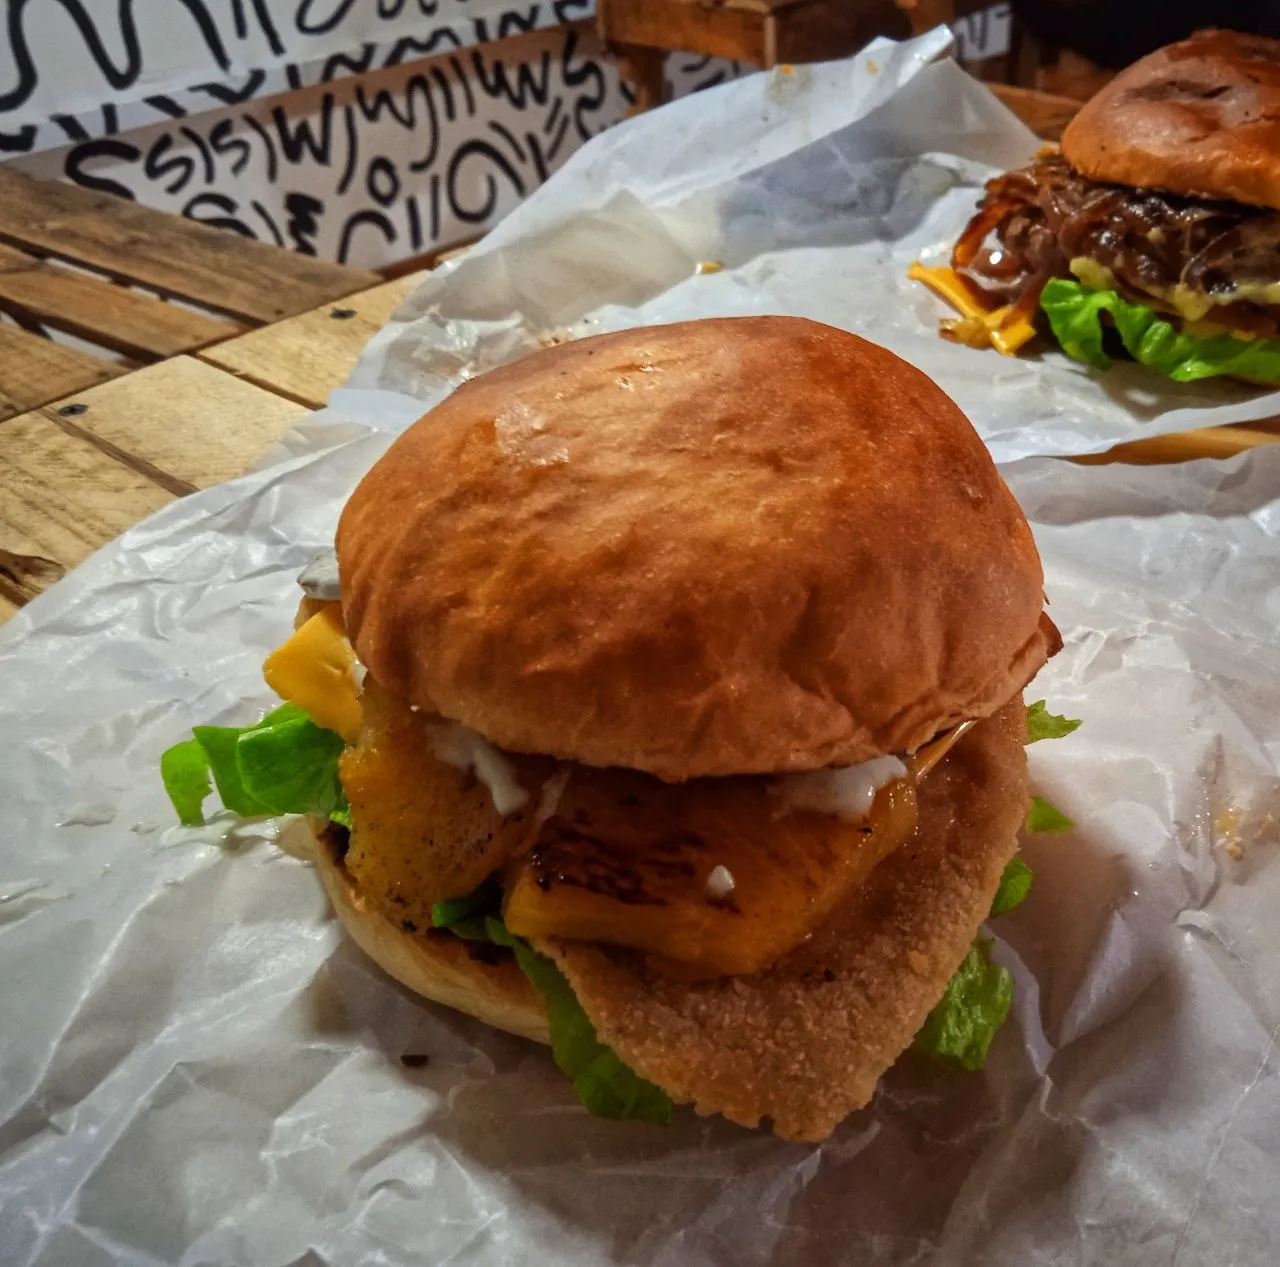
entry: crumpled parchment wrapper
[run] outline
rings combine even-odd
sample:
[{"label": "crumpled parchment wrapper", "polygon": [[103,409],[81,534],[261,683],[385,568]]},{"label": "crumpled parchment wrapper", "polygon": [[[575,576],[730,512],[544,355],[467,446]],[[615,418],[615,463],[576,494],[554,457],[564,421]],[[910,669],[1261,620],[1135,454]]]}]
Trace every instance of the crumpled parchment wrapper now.
[{"label": "crumpled parchment wrapper", "polygon": [[905,273],[915,259],[944,264],[991,174],[1028,163],[1042,143],[985,88],[944,55],[951,37],[944,28],[909,42],[877,41],[853,59],[750,76],[669,105],[599,136],[465,256],[430,276],[372,342],[351,384],[395,390],[432,402],[462,379],[548,342],[625,327],[712,316],[790,314],[821,320],[881,342],[930,375],[961,405],[1000,462],[1036,454],[1081,454],[1156,434],[1280,415],[1280,394],[1218,379],[1179,385],[1130,362],[1099,375],[1054,349],[1010,359],[938,338],[938,319],[955,313]]},{"label": "crumpled parchment wrapper", "polygon": [[1023,908],[994,922],[999,954],[1018,979],[1015,1010],[982,1074],[959,1075],[910,1061],[889,1072],[875,1101],[819,1148],[790,1145],[682,1110],[669,1130],[590,1119],[544,1050],[407,995],[344,941],[306,864],[278,848],[272,822],[178,829],[158,781],[158,755],[197,721],[245,722],[270,705],[260,662],[291,626],[294,572],[330,540],[341,503],[389,438],[353,427],[330,449],[296,437],[302,456],[177,502],[107,547],[0,630],[4,762],[0,766],[0,1261],[13,1267],[118,1264],[558,1264],[1091,1263],[1271,1263],[1280,1244],[1280,1100],[1273,1038],[1280,1020],[1280,944],[1275,936],[1280,732],[1280,451],[1175,468],[1079,467],[1039,458],[1006,469],[1036,531],[1065,648],[1027,693],[1085,722],[1073,736],[1029,749],[1035,785],[1077,821],[1075,832],[1026,841],[1037,884]]},{"label": "crumpled parchment wrapper", "polygon": [[[1035,785],[1077,821],[1075,832],[1025,842],[1037,883],[1027,903],[991,928],[1018,984],[1014,1012],[982,1074],[960,1075],[908,1060],[887,1075],[874,1102],[819,1148],[791,1145],[681,1110],[669,1130],[590,1119],[543,1050],[406,995],[342,939],[288,825],[215,819],[206,829],[178,829],[158,781],[158,755],[197,722],[244,723],[271,705],[260,662],[291,628],[295,572],[330,542],[342,501],[394,434],[458,378],[537,343],[547,330],[729,311],[806,311],[874,334],[927,369],[964,403],[998,456],[1099,447],[1141,433],[1270,412],[1275,404],[1229,387],[1172,392],[1135,414],[1123,374],[1093,380],[1054,355],[1014,363],[935,340],[936,304],[900,277],[915,249],[946,242],[965,216],[984,165],[1022,161],[1035,143],[925,39],[843,64],[755,78],[607,133],[468,258],[428,280],[329,408],[289,435],[265,469],[177,502],[107,546],[0,631],[0,1262],[7,1267],[323,1267],[341,1264],[706,1264],[1248,1264],[1280,1261],[1280,1107],[1274,1038],[1280,1023],[1280,946],[1274,934],[1280,804],[1280,451],[1175,468],[1083,468],[1038,458],[1005,469],[1035,528],[1065,649],[1027,693],[1085,722],[1075,735],[1029,749]],[[725,272],[694,277],[696,259],[720,256]]]}]

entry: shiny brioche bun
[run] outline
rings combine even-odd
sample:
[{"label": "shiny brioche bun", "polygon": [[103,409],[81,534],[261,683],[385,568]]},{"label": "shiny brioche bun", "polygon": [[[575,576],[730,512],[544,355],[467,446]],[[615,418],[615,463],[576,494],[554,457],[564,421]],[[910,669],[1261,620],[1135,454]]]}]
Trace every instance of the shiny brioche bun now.
[{"label": "shiny brioche bun", "polygon": [[474,945],[451,934],[407,933],[361,891],[343,865],[332,833],[320,819],[308,819],[315,840],[314,865],[337,916],[360,949],[398,982],[420,995],[469,1014],[495,1027],[535,1041],[549,1042],[546,1008],[527,978],[510,956],[490,964],[473,954]]},{"label": "shiny brioche bun", "polygon": [[570,342],[496,369],[463,385],[397,440],[357,487],[342,515],[337,540],[344,620],[358,654],[380,685],[405,699],[476,729],[502,748],[648,772],[664,779],[809,769],[911,750],[960,720],[990,715],[1020,689],[1045,661],[1053,626],[1042,623],[1042,568],[1027,524],[968,420],[931,380],[887,350],[851,334],[802,319],[758,316],[642,328]]},{"label": "shiny brioche bun", "polygon": [[[868,1103],[878,1079],[909,1044],[967,952],[976,930],[987,914],[1004,868],[1014,853],[1027,799],[1024,708],[1018,696],[963,737],[920,785],[917,832],[876,868],[843,909],[764,973],[685,983],[650,970],[639,955],[590,944],[545,940],[534,945],[558,963],[600,1036],[629,1066],[702,1114],[720,1114],[750,1128],[769,1118],[777,1135],[794,1140],[821,1140],[849,1113]],[[337,914],[359,947],[405,987],[512,1033],[548,1042],[544,1004],[512,960],[486,964],[472,957],[467,944],[450,936],[405,932],[362,895],[342,865],[327,833],[319,833],[316,865]]]},{"label": "shiny brioche bun", "polygon": [[1280,41],[1256,35],[1216,30],[1200,32],[1148,55],[1121,72],[1081,109],[1063,133],[1060,146],[1067,161],[1084,175],[1097,181],[1157,189],[1207,199],[1226,199],[1280,210]]}]

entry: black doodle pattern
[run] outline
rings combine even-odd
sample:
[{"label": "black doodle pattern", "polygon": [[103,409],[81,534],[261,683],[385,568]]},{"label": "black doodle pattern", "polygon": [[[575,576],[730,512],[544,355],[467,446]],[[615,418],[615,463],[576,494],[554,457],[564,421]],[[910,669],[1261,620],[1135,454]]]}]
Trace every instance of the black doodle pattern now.
[{"label": "black doodle pattern", "polygon": [[[271,94],[336,80],[592,17],[594,0],[531,0],[515,6],[508,0],[229,0],[171,0],[170,32],[186,49],[178,61],[209,82],[193,82],[160,94],[143,95],[139,86],[182,71],[164,64],[140,27],[135,0],[118,0],[92,5],[86,0],[3,0],[7,7],[1,45],[9,55],[0,59],[0,154],[29,153],[65,142],[99,137],[154,121],[155,115],[190,114]],[[81,85],[66,85],[62,69],[72,62],[94,66],[99,77],[92,110],[27,117],[42,85],[54,84],[53,97],[64,103]],[[48,22],[54,10],[62,15],[55,39],[38,39],[37,16]]]},{"label": "black doodle pattern", "polygon": [[[94,135],[68,127],[70,145],[15,160],[25,170],[138,200],[253,238],[362,267],[374,267],[449,245],[486,230],[549,177],[582,143],[620,118],[629,98],[613,64],[590,33],[571,27],[536,32],[504,45],[470,47],[369,75],[325,82],[294,96],[259,102],[234,98],[197,114],[171,98],[151,98],[163,121],[119,135]],[[677,93],[710,86],[738,73],[735,65],[703,58],[672,57],[668,72]],[[308,6],[308,22],[336,14],[343,0]],[[405,0],[376,0],[386,8]]]}]

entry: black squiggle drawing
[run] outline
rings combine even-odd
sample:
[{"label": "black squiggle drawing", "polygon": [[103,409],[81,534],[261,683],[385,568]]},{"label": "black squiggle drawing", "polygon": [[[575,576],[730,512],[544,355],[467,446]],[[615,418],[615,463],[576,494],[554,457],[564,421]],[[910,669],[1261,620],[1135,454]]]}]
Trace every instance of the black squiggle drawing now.
[{"label": "black squiggle drawing", "polygon": [[257,96],[266,78],[265,71],[255,70],[249,73],[241,87],[213,83],[198,85],[190,91],[203,94],[224,105],[240,104]]},{"label": "black squiggle drawing", "polygon": [[286,244],[274,219],[260,201],[255,199],[250,202],[251,208],[256,212],[266,225],[276,245],[284,248]]},{"label": "black squiggle drawing", "polygon": [[154,109],[175,119],[185,118],[188,113],[187,109],[179,104],[170,97],[165,95],[151,95],[143,100]]},{"label": "black squiggle drawing", "polygon": [[51,117],[51,121],[63,131],[69,140],[76,142],[86,141],[90,139],[89,134],[81,122],[74,115],[56,114]]},{"label": "black squiggle drawing", "polygon": [[401,192],[401,180],[394,162],[386,155],[377,155],[371,160],[366,175],[366,189],[370,197],[383,208],[390,208],[397,200]]},{"label": "black squiggle drawing", "polygon": [[209,143],[214,153],[221,156],[233,151],[239,156],[231,162],[229,169],[232,175],[239,175],[248,164],[252,156],[252,145],[242,137],[234,135],[234,122],[230,119],[221,119],[209,133]]},{"label": "black squiggle drawing", "polygon": [[390,67],[402,64],[405,60],[414,60],[434,55],[448,40],[448,46],[452,49],[461,49],[464,43],[455,30],[449,27],[444,27],[433,31],[424,39],[406,36],[397,39],[383,62],[383,67]]},{"label": "black squiggle drawing", "polygon": [[573,89],[581,88],[588,83],[593,84],[593,91],[578,96],[574,103],[573,116],[575,129],[580,139],[586,141],[595,133],[586,126],[586,116],[593,113],[598,114],[606,101],[606,82],[603,69],[599,62],[588,57],[584,58],[581,66],[574,66],[574,58],[578,51],[579,40],[577,31],[570,29],[567,33],[561,61],[561,73],[566,84]]},{"label": "black squiggle drawing", "polygon": [[[141,148],[124,142],[85,141],[72,146],[65,161],[68,177],[88,187],[148,201],[147,189],[173,200],[194,218],[310,254],[334,252],[338,259],[385,262],[397,253],[415,255],[492,224],[497,215],[547,179],[569,151],[616,120],[621,98],[615,75],[593,45],[571,29],[538,41],[533,55],[486,48],[444,53],[422,67],[405,68],[392,83],[383,78],[259,105],[245,101],[254,92],[250,77],[228,88],[208,84],[202,94],[222,106],[207,122],[194,112],[190,97],[158,98],[153,105],[167,117],[153,126]],[[672,67],[685,83],[715,83],[728,74],[725,63],[686,57]],[[252,0],[239,0],[247,29],[254,23]],[[314,22],[334,11],[316,0],[309,13]],[[531,3],[521,10],[521,21],[530,19]],[[385,0],[405,7],[420,0]],[[0,133],[0,153],[10,140]]]},{"label": "black squiggle drawing", "polygon": [[505,177],[518,197],[525,196],[526,185],[516,169],[501,151],[484,139],[474,138],[461,144],[450,157],[445,174],[445,190],[450,209],[457,219],[472,225],[485,223],[494,214],[499,196],[498,183],[491,171],[486,170],[483,174],[486,193],[480,206],[467,206],[462,199],[462,192],[458,186],[463,168],[472,157],[482,157]]},{"label": "black squiggle drawing", "polygon": [[276,56],[283,56],[285,52],[285,47],[274,25],[264,0],[252,0],[255,15],[258,21],[259,27],[267,41],[271,52]]},{"label": "black squiggle drawing", "polygon": [[350,257],[352,239],[356,230],[366,224],[373,225],[379,228],[386,242],[393,245],[398,239],[398,233],[393,223],[383,212],[374,210],[365,210],[354,213],[348,217],[341,230],[337,251],[337,262],[346,263]]},{"label": "black squiggle drawing", "polygon": [[476,81],[490,98],[502,99],[519,110],[531,108],[530,102],[544,106],[548,99],[551,62],[550,52],[544,49],[536,64],[521,62],[515,64],[514,84],[508,70],[508,64],[497,58],[486,58],[479,49],[472,50],[471,61]]},{"label": "black squiggle drawing", "polygon": [[33,148],[35,143],[37,131],[34,124],[27,124],[12,132],[0,131],[0,153],[29,153]]},{"label": "black squiggle drawing", "polygon": [[[166,193],[175,195],[184,191],[190,183],[195,173],[195,161],[189,154],[178,153],[168,157],[175,144],[173,137],[168,134],[162,134],[147,152],[144,164],[144,173],[147,179],[163,188]],[[173,176],[169,184],[163,182]]]},{"label": "black squiggle drawing", "polygon": [[68,152],[64,164],[64,172],[68,179],[82,187],[134,200],[136,196],[129,187],[107,177],[93,174],[87,170],[87,164],[99,158],[105,158],[127,163],[136,163],[143,155],[138,147],[124,140],[112,138],[100,138],[77,146]]},{"label": "black squiggle drawing", "polygon": [[346,18],[356,0],[327,0],[334,5],[328,16],[319,21],[312,21],[310,16],[315,0],[300,0],[294,21],[296,29],[300,32],[308,35],[325,34],[335,29]]},{"label": "black squiggle drawing", "polygon": [[[240,209],[236,200],[226,195],[208,192],[196,195],[183,206],[181,214],[200,223],[228,230],[249,238],[256,237],[249,226],[233,214]],[[205,207],[211,207],[221,215],[205,216]]]},{"label": "black squiggle drawing", "polygon": [[319,216],[324,212],[324,202],[309,194],[295,191],[285,194],[284,206],[289,218],[286,225],[286,231],[293,245],[293,249],[299,253],[310,256],[316,256],[315,236],[319,230]]},{"label": "black squiggle drawing", "polygon": [[[80,0],[39,0],[44,7],[57,2],[77,28],[85,47],[108,84],[115,90],[131,87],[137,82],[142,71],[142,58],[137,26],[133,14],[134,0],[118,0],[116,19],[109,28],[119,32],[123,46],[122,65],[117,65],[108,51],[95,18]],[[9,0],[6,27],[7,40],[17,73],[17,80],[13,88],[0,92],[0,112],[16,109],[29,99],[39,82],[39,75],[26,35],[24,15],[31,0]],[[215,20],[204,0],[176,0],[192,18],[210,56],[222,71],[229,71],[231,63]]]},{"label": "black squiggle drawing", "polygon": [[322,96],[319,114],[319,135],[314,134],[312,126],[314,116],[300,118],[291,126],[287,110],[282,106],[276,106],[271,112],[281,150],[288,162],[296,164],[301,161],[304,152],[309,154],[313,162],[328,167],[332,150],[333,118],[335,99],[332,93],[327,92]]}]

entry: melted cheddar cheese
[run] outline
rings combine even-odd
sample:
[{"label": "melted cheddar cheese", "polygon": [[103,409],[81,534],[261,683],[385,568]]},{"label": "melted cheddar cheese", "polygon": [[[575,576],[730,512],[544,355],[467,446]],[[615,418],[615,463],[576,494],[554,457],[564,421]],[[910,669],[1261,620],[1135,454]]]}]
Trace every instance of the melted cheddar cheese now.
[{"label": "melted cheddar cheese", "polygon": [[972,347],[994,346],[1002,355],[1015,355],[1022,346],[1036,335],[1035,327],[1030,318],[1007,305],[993,310],[985,307],[952,268],[945,266],[929,268],[917,262],[908,269],[908,277],[924,284],[961,313],[961,320],[943,323],[942,334]]}]

